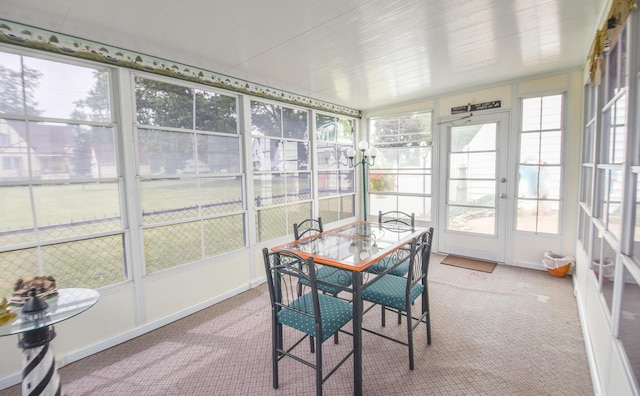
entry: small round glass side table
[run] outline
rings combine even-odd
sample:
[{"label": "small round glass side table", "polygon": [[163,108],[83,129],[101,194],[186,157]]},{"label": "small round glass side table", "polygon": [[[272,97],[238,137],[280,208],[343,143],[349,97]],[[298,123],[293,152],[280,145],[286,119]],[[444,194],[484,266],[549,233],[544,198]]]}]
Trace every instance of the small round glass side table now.
[{"label": "small round glass side table", "polygon": [[96,290],[80,288],[58,289],[58,296],[43,300],[48,306],[40,312],[27,314],[23,312],[20,306],[10,305],[12,311],[18,313],[17,317],[11,322],[0,327],[0,336],[18,335],[19,340],[18,344],[22,351],[22,395],[62,395],[61,386],[53,352],[49,344],[56,334],[53,325],[71,318],[85,311],[97,303],[100,296]]}]

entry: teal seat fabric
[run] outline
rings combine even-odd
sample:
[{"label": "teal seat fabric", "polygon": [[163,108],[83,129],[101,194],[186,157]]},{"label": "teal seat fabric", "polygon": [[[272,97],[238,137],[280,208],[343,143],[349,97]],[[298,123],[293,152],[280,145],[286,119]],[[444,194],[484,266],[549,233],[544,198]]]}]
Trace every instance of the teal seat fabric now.
[{"label": "teal seat fabric", "polygon": [[[377,262],[365,271],[376,274],[382,273],[392,265],[390,257],[385,257]],[[407,259],[402,263],[389,272],[390,275],[400,276],[401,277],[407,274],[409,270],[409,260]]]},{"label": "teal seat fabric", "polygon": [[[326,340],[352,319],[352,315],[353,309],[351,303],[341,299],[327,295],[319,294],[318,297],[322,322],[322,341]],[[288,305],[296,310],[283,308],[277,315],[279,323],[296,329],[311,336],[316,337],[315,321],[314,317],[313,296],[308,292]],[[306,312],[308,315],[297,311],[295,310]]]},{"label": "teal seat fabric", "polygon": [[[379,279],[364,290],[362,295],[363,299],[371,302],[404,311],[406,311],[407,302],[405,300],[405,294],[407,286],[407,279],[403,277],[388,274]],[[413,285],[410,291],[410,299],[409,303],[412,303],[420,296],[424,289],[423,285],[418,283]]]},{"label": "teal seat fabric", "polygon": [[[351,285],[352,277],[351,273],[348,271],[325,266],[319,266],[316,274],[317,284],[317,288],[322,291],[330,294],[337,295],[343,288],[339,286],[344,286],[345,287]],[[301,279],[300,283],[306,286],[310,286],[310,282],[306,279]],[[334,286],[328,285],[333,284],[338,286]],[[323,283],[323,282],[327,282],[328,284]]]}]

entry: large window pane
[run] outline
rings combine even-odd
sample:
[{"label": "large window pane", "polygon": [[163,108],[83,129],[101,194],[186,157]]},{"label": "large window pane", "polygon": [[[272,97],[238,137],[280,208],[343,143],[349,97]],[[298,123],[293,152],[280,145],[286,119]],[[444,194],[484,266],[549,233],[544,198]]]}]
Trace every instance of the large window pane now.
[{"label": "large window pane", "polygon": [[274,175],[267,174],[263,175],[256,175],[254,179],[254,192],[256,204],[258,207],[282,204],[286,202],[286,197],[285,193],[286,189],[285,179],[285,175]]},{"label": "large window pane", "polygon": [[[32,78],[25,79],[25,89],[29,92],[33,92],[33,102],[38,104],[38,109],[29,107],[28,115],[56,118],[72,119],[90,121],[111,121],[111,115],[108,84],[108,76],[107,71],[34,58],[24,57],[23,59],[26,70],[36,71]],[[101,120],[90,115],[97,113],[102,114]],[[36,73],[39,78],[34,78]],[[86,98],[91,98],[90,102]]]},{"label": "large window pane", "polygon": [[425,212],[425,203],[430,202],[431,196],[432,137],[431,124],[431,112],[404,115],[379,118],[369,120],[369,133],[372,144],[378,149],[378,155],[374,166],[370,168],[368,185],[369,199],[369,213],[376,216],[379,211],[399,210],[415,214],[417,220],[426,221],[431,220],[431,214]]},{"label": "large window pane", "polygon": [[252,119],[251,129],[254,136],[266,136],[283,138],[282,125],[282,119],[281,108],[275,104],[251,101],[251,121]]},{"label": "large window pane", "polygon": [[193,109],[194,92],[191,88],[149,79],[135,78],[135,84],[136,98],[137,120],[138,124],[145,125],[190,129],[194,128]]},{"label": "large window pane", "polygon": [[197,144],[198,158],[201,164],[206,165],[206,169],[212,173],[219,174],[234,173],[238,173],[242,171],[239,139],[235,137],[218,136],[208,135],[198,135],[197,140]]},{"label": "large window pane", "polygon": [[38,226],[38,238],[45,240],[64,238],[100,232],[114,231],[122,228],[121,220],[118,184],[114,183],[104,183],[53,185],[44,185],[34,186],[32,190],[34,207],[37,214],[36,219]]},{"label": "large window pane", "polygon": [[242,178],[239,176],[236,177],[220,178],[200,178],[200,208],[202,216],[209,216],[239,211],[243,210],[243,195]]},{"label": "large window pane", "polygon": [[219,132],[237,134],[237,102],[235,97],[223,95],[213,92],[197,90],[195,92],[196,114],[195,129],[205,131]]},{"label": "large window pane", "polygon": [[124,234],[110,236],[44,246],[42,250],[43,261],[47,263],[45,273],[54,274],[58,284],[67,287],[80,287],[97,288],[124,281],[125,280],[124,243]]},{"label": "large window pane", "polygon": [[220,254],[240,249],[246,245],[243,237],[244,223],[244,216],[240,214],[223,217],[210,219],[203,221],[204,244],[204,249],[205,257],[209,257]]},{"label": "large window pane", "polygon": [[354,170],[350,165],[347,155],[348,148],[354,148],[354,134],[355,128],[353,120],[317,113],[315,120],[315,129],[317,164],[318,169],[317,173],[318,177],[317,184],[319,197],[337,197],[332,199],[322,199],[319,203],[319,213],[325,223],[331,222],[355,215],[355,207],[351,205],[344,205],[345,202],[353,202],[355,193],[354,182]]},{"label": "large window pane", "polygon": [[304,110],[285,108],[283,108],[283,128],[284,136],[288,138],[305,140],[309,140],[308,123],[308,112]]},{"label": "large window pane", "polygon": [[194,134],[156,130],[138,129],[139,152],[140,154],[139,167],[139,173],[144,176],[153,175],[164,175],[162,174],[174,175],[180,173],[195,173],[196,169],[199,171],[203,170],[204,163],[196,166],[194,155]]},{"label": "large window pane", "polygon": [[[119,152],[115,137],[117,126],[111,110],[110,70],[102,67],[82,66],[0,52],[0,179],[3,183],[0,205],[3,226],[0,232],[0,265],[6,281],[46,274],[54,276],[58,282],[66,287],[100,287],[123,281],[126,277],[124,225],[120,197],[123,196]],[[6,290],[4,281],[0,288]]]},{"label": "large window pane", "polygon": [[15,282],[19,279],[24,279],[25,276],[39,275],[41,272],[38,256],[39,256],[39,249],[34,247],[26,248],[12,250],[0,253],[0,270],[3,275],[0,279],[0,295],[4,297],[11,296],[14,291]]},{"label": "large window pane", "polygon": [[145,230],[143,234],[144,238],[145,262],[146,268],[149,273],[196,261],[202,259],[202,233],[199,221],[195,221],[159,227],[156,227]]},{"label": "large window pane", "polygon": [[26,186],[3,186],[0,196],[0,207],[3,208],[2,221],[3,225],[0,231],[0,246],[7,247],[35,241],[34,224],[34,217],[31,206],[30,187]]},{"label": "large window pane", "polygon": [[549,233],[560,233],[560,202],[562,187],[563,160],[562,156],[563,146],[563,94],[542,97],[526,98],[522,100],[522,128],[520,136],[517,195],[520,199],[517,202],[517,214],[516,229],[522,231]]},{"label": "large window pane", "polygon": [[[24,104],[24,93],[26,93],[28,99],[26,104],[30,107],[37,105],[33,99],[38,82],[42,74],[40,71],[30,68],[22,69],[22,56],[8,53],[0,52],[0,70],[2,78],[0,78],[0,113],[15,115],[25,115]],[[43,111],[31,108],[28,113],[31,114],[37,114]],[[23,78],[31,83],[25,86],[22,82]]]},{"label": "large window pane", "polygon": [[0,134],[6,136],[7,146],[2,152],[2,164],[0,164],[0,179],[14,180],[19,179],[32,179],[112,178],[118,176],[113,129],[105,127],[47,122],[29,122],[0,119]]},{"label": "large window pane", "polygon": [[[139,126],[137,130],[139,186],[143,221],[147,228],[143,232],[147,270],[151,272],[189,263],[208,257],[237,249],[244,245],[244,226],[240,212],[244,209],[241,145],[237,122],[237,97],[212,91],[147,79],[136,78],[136,106]],[[222,234],[218,235],[215,230],[217,225],[226,226],[225,233],[228,243],[221,244]]]}]

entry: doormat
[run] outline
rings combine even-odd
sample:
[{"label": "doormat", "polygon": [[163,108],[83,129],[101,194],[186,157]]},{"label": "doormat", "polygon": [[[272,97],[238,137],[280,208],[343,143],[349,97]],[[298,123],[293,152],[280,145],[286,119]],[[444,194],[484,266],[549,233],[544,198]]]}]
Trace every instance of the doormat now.
[{"label": "doormat", "polygon": [[484,272],[492,273],[497,264],[498,263],[472,259],[453,255],[449,255],[440,263],[442,264]]}]

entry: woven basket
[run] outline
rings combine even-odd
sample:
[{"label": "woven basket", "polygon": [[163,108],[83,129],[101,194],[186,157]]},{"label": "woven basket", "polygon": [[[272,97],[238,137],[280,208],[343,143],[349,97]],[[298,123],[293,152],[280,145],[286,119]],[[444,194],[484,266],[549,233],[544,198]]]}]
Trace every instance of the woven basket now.
[{"label": "woven basket", "polygon": [[548,273],[552,276],[560,278],[565,277],[571,267],[571,263],[569,263],[565,265],[557,268],[547,268]]}]

